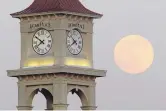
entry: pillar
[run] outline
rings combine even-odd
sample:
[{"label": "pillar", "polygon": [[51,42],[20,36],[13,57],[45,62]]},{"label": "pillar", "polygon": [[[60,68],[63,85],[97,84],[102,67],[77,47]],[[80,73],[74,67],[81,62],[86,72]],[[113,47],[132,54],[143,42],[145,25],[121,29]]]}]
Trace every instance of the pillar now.
[{"label": "pillar", "polygon": [[53,84],[53,93],[54,97],[53,98],[53,110],[67,110],[68,105],[67,102],[67,82],[62,79],[58,80],[56,80]]},{"label": "pillar", "polygon": [[88,105],[84,106],[81,107],[82,110],[96,110],[97,106],[96,105],[96,96],[95,85],[90,85],[88,88],[86,93],[88,94],[86,94],[88,97]]},{"label": "pillar", "polygon": [[61,103],[57,104],[53,104],[53,110],[67,110],[68,104],[64,104]]},{"label": "pillar", "polygon": [[26,85],[22,83],[18,82],[18,104],[17,109],[20,110],[32,110],[33,107],[27,103],[27,99],[26,90]]}]

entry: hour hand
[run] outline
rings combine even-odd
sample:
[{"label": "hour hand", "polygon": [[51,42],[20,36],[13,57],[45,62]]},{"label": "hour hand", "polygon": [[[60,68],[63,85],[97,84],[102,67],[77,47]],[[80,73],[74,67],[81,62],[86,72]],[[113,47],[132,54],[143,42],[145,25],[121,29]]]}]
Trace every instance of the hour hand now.
[{"label": "hour hand", "polygon": [[37,37],[36,36],[34,37],[40,41],[40,44],[44,44],[44,39],[43,41]]},{"label": "hour hand", "polygon": [[42,45],[40,44],[44,44],[44,40],[40,42],[37,46]]},{"label": "hour hand", "polygon": [[68,46],[68,48],[72,46],[72,45],[76,43],[76,41],[72,41],[74,42],[72,44]]}]

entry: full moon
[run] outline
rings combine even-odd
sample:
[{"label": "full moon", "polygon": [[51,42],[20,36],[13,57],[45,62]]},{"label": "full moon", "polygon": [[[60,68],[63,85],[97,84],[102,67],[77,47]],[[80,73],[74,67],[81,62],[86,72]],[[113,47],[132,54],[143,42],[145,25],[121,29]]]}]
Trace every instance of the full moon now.
[{"label": "full moon", "polygon": [[114,51],[114,59],[117,66],[119,66],[120,69],[127,73],[132,74],[139,74],[144,72],[150,67],[153,62],[154,57],[154,53],[153,48],[151,44],[148,40],[143,37],[139,35],[130,35],[121,39],[116,45]]}]

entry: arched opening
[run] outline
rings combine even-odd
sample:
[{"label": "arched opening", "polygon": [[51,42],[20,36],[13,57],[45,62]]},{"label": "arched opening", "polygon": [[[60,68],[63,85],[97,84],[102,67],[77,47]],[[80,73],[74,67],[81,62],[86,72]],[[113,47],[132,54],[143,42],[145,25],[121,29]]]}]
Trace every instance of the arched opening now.
[{"label": "arched opening", "polygon": [[81,106],[86,106],[87,104],[87,99],[83,91],[79,89],[73,88],[75,89],[70,90],[70,92],[68,94],[67,103],[69,104],[68,109],[69,110],[81,110]]},{"label": "arched opening", "polygon": [[34,106],[33,110],[43,110],[48,109],[49,110],[54,109],[52,107],[53,101],[53,97],[51,93],[46,89],[42,88],[41,89],[39,88],[35,90],[31,93],[29,100],[29,103],[33,105],[31,106]]},{"label": "arched opening", "polygon": [[33,109],[31,110],[41,110],[46,109],[47,105],[46,107],[46,101],[47,101],[43,94],[40,92],[34,96],[32,103]]}]

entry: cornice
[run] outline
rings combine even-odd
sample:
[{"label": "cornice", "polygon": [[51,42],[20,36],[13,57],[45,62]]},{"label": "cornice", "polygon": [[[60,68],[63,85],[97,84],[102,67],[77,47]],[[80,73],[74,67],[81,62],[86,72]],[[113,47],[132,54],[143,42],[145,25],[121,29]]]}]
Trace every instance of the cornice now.
[{"label": "cornice", "polygon": [[106,75],[107,70],[106,72],[106,70],[102,70],[90,68],[73,67],[71,67],[73,66],[50,66],[46,67],[41,67],[25,68],[13,70],[7,70],[7,75],[10,77],[15,77],[29,75],[50,74],[62,73],[75,74],[86,75],[98,77],[105,77]]}]

